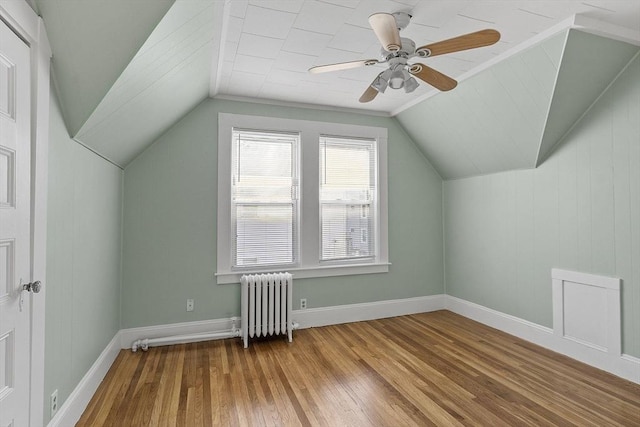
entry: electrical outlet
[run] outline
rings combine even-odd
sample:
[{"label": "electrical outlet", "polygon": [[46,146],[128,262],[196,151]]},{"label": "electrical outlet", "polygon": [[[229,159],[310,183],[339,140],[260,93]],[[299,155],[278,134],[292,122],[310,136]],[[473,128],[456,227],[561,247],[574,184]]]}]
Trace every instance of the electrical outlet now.
[{"label": "electrical outlet", "polygon": [[307,300],[306,298],[302,298],[301,300],[300,298],[300,309],[303,309],[301,310],[307,309]]},{"label": "electrical outlet", "polygon": [[194,310],[194,299],[187,299],[186,307],[186,311],[189,312],[195,311]]},{"label": "electrical outlet", "polygon": [[58,409],[58,389],[54,390],[50,397],[50,416],[53,417],[56,413]]}]

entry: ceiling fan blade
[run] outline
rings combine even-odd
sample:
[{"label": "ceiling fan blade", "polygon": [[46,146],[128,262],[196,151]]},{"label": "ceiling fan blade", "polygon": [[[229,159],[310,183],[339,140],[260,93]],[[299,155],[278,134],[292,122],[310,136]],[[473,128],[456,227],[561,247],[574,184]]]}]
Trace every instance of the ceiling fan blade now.
[{"label": "ceiling fan blade", "polygon": [[367,88],[360,98],[359,97],[359,102],[362,103],[366,103],[371,101],[376,97],[379,92],[374,88],[371,85],[367,87]]},{"label": "ceiling fan blade", "polygon": [[386,13],[377,13],[369,16],[369,22],[376,35],[385,50],[392,52],[396,52],[399,51],[402,45],[395,17],[393,15]]},{"label": "ceiling fan blade", "polygon": [[434,87],[442,91],[448,91],[454,89],[457,85],[457,81],[452,78],[445,75],[434,69],[422,64],[415,64],[410,67],[409,72],[410,73],[415,76]]},{"label": "ceiling fan blade", "polygon": [[335,71],[357,68],[363,66],[375,65],[380,62],[375,59],[368,59],[366,60],[360,60],[340,63],[330,64],[318,66],[313,67],[308,70],[311,73],[321,73]]},{"label": "ceiling fan blade", "polygon": [[416,51],[425,50],[431,51],[428,56],[433,56],[451,53],[491,45],[497,42],[500,38],[500,34],[498,31],[491,29],[487,29],[475,32],[419,47]]}]

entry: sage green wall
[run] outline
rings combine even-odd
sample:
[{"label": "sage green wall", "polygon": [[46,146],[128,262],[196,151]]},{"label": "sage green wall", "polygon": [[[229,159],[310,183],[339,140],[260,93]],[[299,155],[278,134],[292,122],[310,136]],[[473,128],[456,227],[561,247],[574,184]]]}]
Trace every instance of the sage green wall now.
[{"label": "sage green wall", "polygon": [[120,275],[122,196],[122,171],[69,138],[54,94],[52,92],[50,123],[48,215],[46,294],[45,382],[44,419],[49,421],[49,395],[58,388],[58,402],[60,407],[117,332],[119,328],[120,306]]},{"label": "sage green wall", "polygon": [[555,267],[622,278],[623,352],[640,357],[640,119],[640,58],[634,61],[578,124],[545,163],[535,170],[516,171],[445,182],[444,189],[446,292],[451,295],[546,326],[552,327],[551,268]]},{"label": "sage green wall", "polygon": [[[391,265],[389,273],[316,279],[297,280],[294,289],[294,301],[306,297],[310,308],[430,295],[443,293],[442,180],[394,119],[347,113],[275,106],[208,99],[197,107],[125,168],[124,203],[122,321],[123,328],[228,317],[239,314],[239,290],[237,285],[216,285],[214,274],[216,270],[217,120],[221,112],[388,127],[389,205],[389,248]],[[185,308],[186,298],[195,298],[195,312],[186,313]]]}]

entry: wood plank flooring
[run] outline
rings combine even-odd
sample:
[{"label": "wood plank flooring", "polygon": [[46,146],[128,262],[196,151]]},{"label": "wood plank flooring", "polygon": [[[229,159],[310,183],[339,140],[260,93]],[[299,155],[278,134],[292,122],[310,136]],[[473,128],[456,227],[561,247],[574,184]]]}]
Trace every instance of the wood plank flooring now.
[{"label": "wood plank flooring", "polygon": [[121,352],[77,425],[82,426],[371,426],[640,426],[640,386],[446,311],[295,331],[293,344],[280,339],[252,343],[246,351],[238,340],[226,340],[153,348],[146,352]]}]

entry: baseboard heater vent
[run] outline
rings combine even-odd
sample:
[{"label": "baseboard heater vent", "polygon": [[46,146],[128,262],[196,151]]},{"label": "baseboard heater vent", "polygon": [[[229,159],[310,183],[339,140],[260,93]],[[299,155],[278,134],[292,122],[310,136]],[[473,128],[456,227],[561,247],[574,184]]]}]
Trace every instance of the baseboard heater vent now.
[{"label": "baseboard heater vent", "polygon": [[215,332],[202,332],[189,334],[137,339],[132,343],[131,348],[132,352],[136,352],[139,348],[146,352],[149,347],[190,343],[237,337],[241,336],[240,331],[236,326],[238,318],[236,317],[231,317],[230,320],[232,325],[230,330]]},{"label": "baseboard heater vent", "polygon": [[244,348],[248,348],[249,338],[286,334],[288,341],[292,342],[292,331],[296,326],[292,320],[292,294],[293,278],[290,273],[271,273],[255,275],[242,275],[241,280],[241,332]]},{"label": "baseboard heater vent", "polygon": [[555,335],[563,339],[609,355],[615,360],[619,359],[622,351],[621,338],[621,304],[620,291],[622,282],[620,278],[602,276],[572,271],[557,269],[552,269],[553,297],[553,323]]}]

